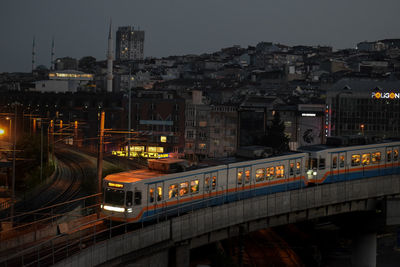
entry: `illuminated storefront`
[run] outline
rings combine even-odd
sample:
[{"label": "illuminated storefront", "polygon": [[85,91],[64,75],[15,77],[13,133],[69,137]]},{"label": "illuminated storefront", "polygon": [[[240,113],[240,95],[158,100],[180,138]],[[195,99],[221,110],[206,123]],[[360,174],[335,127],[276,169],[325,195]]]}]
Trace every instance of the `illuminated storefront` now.
[{"label": "illuminated storefront", "polygon": [[[153,158],[151,159],[167,158],[169,157],[169,153],[165,153],[164,151],[164,147],[152,146],[134,146],[136,145],[130,147],[130,157],[133,158]],[[127,145],[124,149],[125,150],[117,151],[112,151],[112,155],[114,155],[123,157],[127,157],[128,149]]]}]

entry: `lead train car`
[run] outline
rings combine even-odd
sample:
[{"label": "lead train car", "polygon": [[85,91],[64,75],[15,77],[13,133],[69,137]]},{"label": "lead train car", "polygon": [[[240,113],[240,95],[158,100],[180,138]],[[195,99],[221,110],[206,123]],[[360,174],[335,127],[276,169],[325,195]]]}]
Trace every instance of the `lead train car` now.
[{"label": "lead train car", "polygon": [[138,222],[155,220],[159,217],[172,216],[185,212],[209,206],[218,205],[251,197],[300,188],[306,186],[305,173],[304,167],[307,160],[307,153],[293,153],[288,155],[249,161],[237,162],[230,164],[198,169],[181,173],[167,174],[152,170],[142,169],[108,175],[104,180],[103,186],[104,190],[103,202],[101,206],[102,213],[106,218],[116,221]]}]

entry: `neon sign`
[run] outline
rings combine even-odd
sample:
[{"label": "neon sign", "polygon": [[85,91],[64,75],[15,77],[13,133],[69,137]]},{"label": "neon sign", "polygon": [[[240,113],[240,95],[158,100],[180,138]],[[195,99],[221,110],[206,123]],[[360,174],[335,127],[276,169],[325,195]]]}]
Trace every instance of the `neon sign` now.
[{"label": "neon sign", "polygon": [[400,99],[400,93],[388,92],[372,92],[372,93],[371,97],[377,99]]}]

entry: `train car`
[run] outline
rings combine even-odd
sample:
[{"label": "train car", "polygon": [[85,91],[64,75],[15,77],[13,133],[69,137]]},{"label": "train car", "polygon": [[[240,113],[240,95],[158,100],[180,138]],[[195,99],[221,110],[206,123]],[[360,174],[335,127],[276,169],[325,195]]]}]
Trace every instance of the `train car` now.
[{"label": "train car", "polygon": [[307,172],[307,179],[310,183],[314,184],[331,183],[350,180],[383,175],[396,174],[400,173],[399,153],[400,141],[386,141],[381,143],[364,145],[339,147],[334,147],[323,145],[319,145],[303,147],[298,150],[308,153]]},{"label": "train car", "polygon": [[[255,196],[299,188],[307,185],[304,166],[307,160],[307,153],[292,153],[284,156],[239,162],[177,173],[167,173],[156,170],[143,169],[109,175],[104,180],[104,197],[102,207],[102,214],[111,220],[133,222],[157,220],[160,216],[173,216],[177,214],[204,207],[222,204]],[[163,166],[163,170],[170,169]],[[152,163],[152,166],[161,165]],[[168,162],[164,158],[162,162]],[[176,162],[172,158],[170,162]]]}]

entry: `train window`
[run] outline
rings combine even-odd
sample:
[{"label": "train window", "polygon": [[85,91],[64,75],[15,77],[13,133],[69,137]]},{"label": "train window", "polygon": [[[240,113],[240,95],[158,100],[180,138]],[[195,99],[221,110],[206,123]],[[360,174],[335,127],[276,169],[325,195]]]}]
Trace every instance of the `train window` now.
[{"label": "train window", "polygon": [[150,203],[154,202],[155,198],[154,197],[154,188],[150,188],[149,191],[149,201]]},{"label": "train window", "polygon": [[128,206],[132,206],[132,198],[133,194],[132,191],[127,191],[126,198],[126,205]]},{"label": "train window", "polygon": [[354,154],[356,155],[352,155],[351,164],[351,166],[356,166],[360,165],[360,155]]},{"label": "train window", "polygon": [[212,179],[212,189],[214,190],[215,189],[217,185],[217,181],[216,176],[213,176]]},{"label": "train window", "polygon": [[325,169],[325,158],[319,158],[319,164],[318,168],[321,169]]},{"label": "train window", "polygon": [[381,153],[379,152],[375,152],[377,153],[372,153],[372,157],[371,159],[373,164],[376,164],[380,162],[381,158]]},{"label": "train window", "polygon": [[141,205],[141,201],[142,197],[141,191],[136,191],[134,195],[134,201],[135,205]]},{"label": "train window", "polygon": [[157,187],[157,201],[161,201],[162,199],[162,187]]},{"label": "train window", "polygon": [[180,196],[184,196],[184,195],[188,194],[189,190],[188,191],[189,183],[187,182],[182,182],[184,183],[180,183],[180,189],[179,194]]},{"label": "train window", "polygon": [[294,173],[294,163],[290,163],[289,175],[292,176]]},{"label": "train window", "polygon": [[264,180],[265,173],[265,169],[263,168],[259,168],[261,169],[257,169],[256,172],[256,182],[259,182]]},{"label": "train window", "polygon": [[342,169],[344,167],[345,163],[345,159],[344,155],[341,155],[340,158],[340,165],[339,165]]},{"label": "train window", "polygon": [[337,168],[337,156],[334,156],[332,160],[332,168],[335,169]]},{"label": "train window", "polygon": [[301,172],[301,166],[300,162],[297,162],[296,165],[296,174],[300,174]]},{"label": "train window", "polygon": [[114,189],[106,188],[105,193],[105,203],[114,205],[118,205],[120,206],[124,205],[124,200],[125,192],[122,190],[118,190]]},{"label": "train window", "polygon": [[369,165],[370,163],[370,154],[368,153],[366,154],[362,154],[362,165]]},{"label": "train window", "polygon": [[390,162],[392,157],[392,152],[393,151],[389,150],[387,152],[387,162]]},{"label": "train window", "polygon": [[394,149],[393,152],[393,160],[396,161],[397,161],[399,156],[399,152],[398,149]]},{"label": "train window", "polygon": [[210,189],[210,177],[206,177],[205,182],[205,189],[208,190]]},{"label": "train window", "polygon": [[310,159],[310,167],[309,165],[310,169],[318,168],[317,167],[317,158],[314,158]]},{"label": "train window", "polygon": [[274,178],[274,167],[269,167],[271,168],[267,168],[267,177],[270,181],[271,180]]},{"label": "train window", "polygon": [[238,171],[237,176],[237,182],[239,186],[240,184],[241,186],[242,182],[243,171]]},{"label": "train window", "polygon": [[191,183],[190,192],[194,194],[197,193],[198,193],[199,189],[199,180],[195,180],[191,181]]},{"label": "train window", "polygon": [[245,182],[247,185],[250,181],[250,170],[246,170],[245,173]]},{"label": "train window", "polygon": [[279,178],[283,178],[284,176],[284,165],[279,165],[281,166],[276,166],[276,177]]},{"label": "train window", "polygon": [[178,196],[178,184],[173,184],[169,186],[169,199],[174,198]]}]

